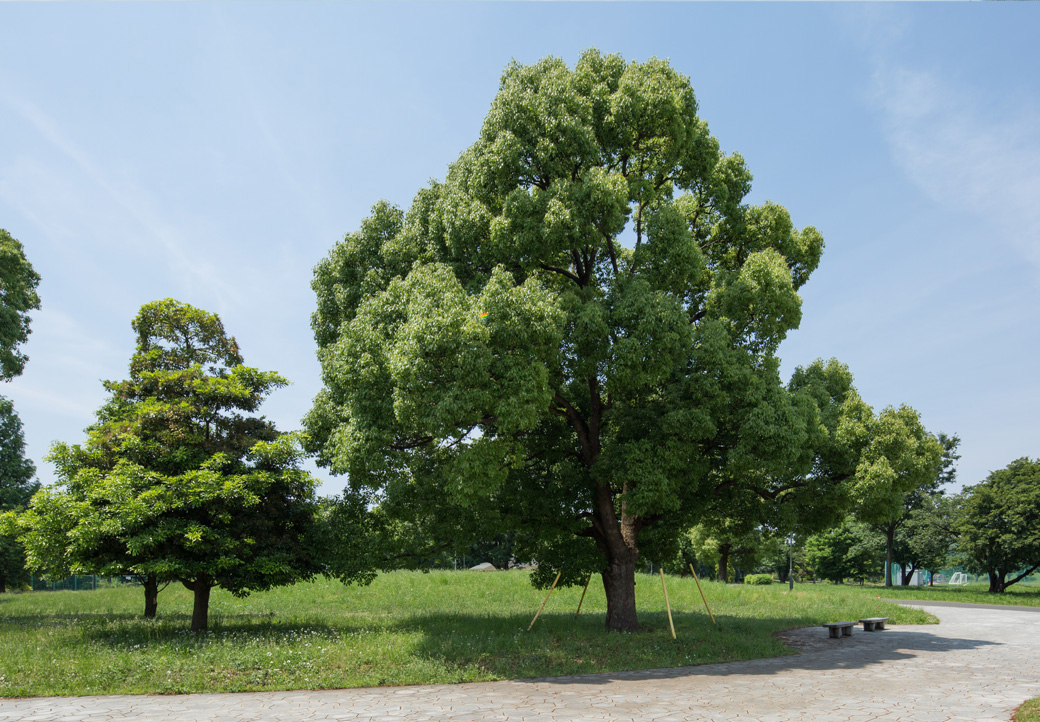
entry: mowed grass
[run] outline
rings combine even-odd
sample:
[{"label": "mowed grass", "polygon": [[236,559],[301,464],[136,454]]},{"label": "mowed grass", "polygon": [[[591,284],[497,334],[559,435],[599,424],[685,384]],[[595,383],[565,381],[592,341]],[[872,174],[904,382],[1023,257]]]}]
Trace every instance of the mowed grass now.
[{"label": "mowed grass", "polygon": [[940,601],[1017,606],[1031,606],[1040,607],[1040,585],[1033,583],[1019,583],[1010,587],[1002,594],[989,594],[987,583],[963,586],[936,586],[908,587],[896,586],[888,588],[880,587],[866,587],[867,590],[891,599],[909,599],[925,601]]},{"label": "mowed grass", "polygon": [[158,618],[142,619],[143,593],[139,587],[126,586],[92,591],[7,594],[0,597],[0,697],[24,696],[311,689],[476,681],[682,666],[790,654],[791,650],[774,637],[775,632],[825,622],[875,616],[891,617],[893,624],[935,622],[922,611],[883,602],[868,588],[799,584],[791,594],[786,585],[748,586],[701,582],[718,624],[711,623],[692,578],[667,577],[677,639],[671,638],[659,576],[641,574],[636,578],[641,634],[612,634],[604,631],[605,598],[598,575],[593,578],[580,615],[575,617],[581,588],[556,589],[531,632],[527,629],[546,592],[531,588],[527,571],[501,572],[398,572],[381,576],[369,587],[350,587],[323,579],[239,598],[215,589],[211,602],[209,633],[189,634],[191,595],[177,583],[160,593]]},{"label": "mowed grass", "polygon": [[1027,701],[1016,710],[1014,718],[1015,722],[1040,722],[1040,696]]}]

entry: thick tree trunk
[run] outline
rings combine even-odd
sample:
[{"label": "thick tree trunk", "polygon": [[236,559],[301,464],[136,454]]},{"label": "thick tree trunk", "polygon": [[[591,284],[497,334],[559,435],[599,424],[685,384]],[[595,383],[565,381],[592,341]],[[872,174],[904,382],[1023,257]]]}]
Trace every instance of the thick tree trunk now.
[{"label": "thick tree trunk", "polygon": [[610,488],[604,485],[597,485],[594,531],[593,536],[608,561],[602,575],[607,604],[606,627],[607,631],[638,632],[639,628],[635,602],[635,570],[638,557],[638,535],[639,525],[636,519],[626,514],[623,503],[619,520]]},{"label": "thick tree trunk", "polygon": [[728,559],[730,554],[731,546],[730,544],[723,544],[720,548],[720,556],[718,566],[717,580],[724,583],[728,582]]},{"label": "thick tree trunk", "polygon": [[6,593],[6,581],[3,575],[0,575],[0,594]]},{"label": "thick tree trunk", "polygon": [[[608,606],[606,620],[607,631],[639,631],[635,602],[635,568],[638,558],[638,537],[643,521],[627,513],[625,502],[615,508],[615,494],[625,494],[629,487],[619,490],[607,482],[596,482],[591,527],[585,532],[593,538],[606,559],[607,564],[602,576]],[[567,419],[576,433],[580,448],[580,460],[589,471],[593,470],[601,452],[600,433],[603,415],[610,407],[601,400],[598,377],[594,375],[588,379],[589,401],[587,418],[561,394],[555,394],[552,410]]]},{"label": "thick tree trunk", "polygon": [[997,573],[995,570],[991,570],[989,574],[989,593],[998,594],[1003,594],[1006,588],[1004,576],[1005,575]]},{"label": "thick tree trunk", "polygon": [[146,576],[143,580],[143,584],[145,601],[144,616],[147,618],[155,618],[157,611],[158,582],[153,576]]},{"label": "thick tree trunk", "polygon": [[635,600],[635,579],[636,555],[628,553],[611,560],[607,568],[603,570],[602,577],[607,603],[606,626],[607,631],[631,632],[639,631]]},{"label": "thick tree trunk", "polygon": [[208,610],[210,595],[213,584],[212,579],[206,576],[193,580],[182,580],[183,585],[194,593],[194,600],[190,631],[195,632],[205,632],[208,628]]}]

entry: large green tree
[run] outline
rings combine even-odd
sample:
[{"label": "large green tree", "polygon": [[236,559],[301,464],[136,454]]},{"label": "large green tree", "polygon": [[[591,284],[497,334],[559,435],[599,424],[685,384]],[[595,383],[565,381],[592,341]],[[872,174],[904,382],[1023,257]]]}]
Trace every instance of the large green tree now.
[{"label": "large green tree", "polygon": [[4,229],[0,229],[0,379],[9,380],[22,373],[27,357],[17,348],[27,340],[30,332],[30,322],[28,311],[40,308],[40,300],[36,291],[40,278],[26,257],[23,246]]},{"label": "large green tree", "polygon": [[[35,465],[24,456],[25,445],[21,422],[10,400],[0,396],[0,512],[9,512],[23,508],[40,486],[35,479]],[[0,593],[6,592],[8,585],[18,585],[27,581],[24,550],[15,537],[12,528],[11,533],[0,533]]]},{"label": "large green tree", "polygon": [[824,240],[811,226],[799,231],[779,204],[748,205],[751,175],[739,154],[724,154],[698,113],[690,81],[659,59],[640,63],[588,50],[572,70],[558,58],[508,66],[476,142],[450,166],[446,180],[419,191],[407,213],[383,202],[316,267],[313,285],[319,306],[312,320],[325,384],[305,422],[320,463],[349,476],[349,493],[377,493],[382,506],[443,531],[477,525],[518,528],[518,555],[540,560],[540,580],[560,568],[575,582],[593,569],[603,572],[609,630],[637,629],[633,574],[643,549],[662,561],[718,488],[738,486],[773,495],[811,461],[804,451],[819,421],[810,397],[786,392],[779,380],[776,348],[801,317],[798,290],[818,264]]},{"label": "large green tree", "polygon": [[1040,459],[1019,458],[1005,468],[991,473],[983,482],[966,488],[962,495],[961,514],[957,525],[960,536],[958,544],[959,551],[966,557],[970,572],[989,574],[989,592],[1002,593],[1010,586],[1026,578],[1040,567]]},{"label": "large green tree", "polygon": [[[892,586],[893,551],[896,533],[909,517],[910,512],[919,506],[923,495],[934,492],[944,478],[944,446],[936,437],[926,431],[916,410],[905,406],[885,408],[863,426],[864,442],[851,491],[857,505],[857,515],[861,521],[873,525],[885,538],[885,586]],[[957,446],[954,440],[950,451]]]},{"label": "large green tree", "polygon": [[[36,291],[40,278],[26,257],[22,244],[0,227],[0,379],[7,381],[22,373],[27,357],[18,348],[27,340],[30,332],[29,310],[40,309],[40,300]],[[23,506],[39,486],[34,480],[35,468],[31,462],[24,458],[24,441],[21,422],[10,401],[0,396],[0,512],[13,510]],[[21,584],[26,578],[24,550],[11,534],[0,534],[0,593],[4,592],[8,584]]]},{"label": "large green tree", "polygon": [[157,584],[177,579],[195,593],[191,630],[207,628],[210,590],[217,585],[238,595],[307,577],[316,571],[310,530],[315,512],[314,479],[299,468],[300,452],[297,435],[281,435],[267,419],[252,415],[270,391],[287,383],[280,375],[245,366],[234,338],[227,336],[217,316],[169,299],[145,305],[133,322],[138,344],[131,361],[129,380],[104,383],[110,395],[83,445],[54,444],[50,455],[63,489],[40,492],[24,516],[22,537],[31,556],[42,566],[140,575],[145,582],[146,614],[154,614]]}]

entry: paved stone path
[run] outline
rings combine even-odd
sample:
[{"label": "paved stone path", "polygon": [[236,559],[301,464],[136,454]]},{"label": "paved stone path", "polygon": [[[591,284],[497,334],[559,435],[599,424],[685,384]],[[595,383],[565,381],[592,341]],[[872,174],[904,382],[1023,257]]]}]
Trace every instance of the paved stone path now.
[{"label": "paved stone path", "polygon": [[0,700],[0,722],[104,722],[121,719],[142,722],[307,722],[315,720],[387,720],[472,722],[600,722],[628,720],[655,722],[880,722],[1009,721],[1011,711],[1025,699],[1040,695],[1040,615],[1023,610],[920,605],[941,619],[941,625],[887,627],[883,632],[867,633],[857,628],[853,637],[830,641],[822,628],[796,630],[785,636],[804,652],[797,656],[664,670],[487,683],[348,690],[166,696],[106,696]]}]

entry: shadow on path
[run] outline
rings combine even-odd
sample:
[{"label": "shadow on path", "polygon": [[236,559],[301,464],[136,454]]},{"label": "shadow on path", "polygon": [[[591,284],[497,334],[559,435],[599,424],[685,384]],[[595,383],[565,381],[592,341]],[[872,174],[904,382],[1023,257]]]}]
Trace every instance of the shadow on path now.
[{"label": "shadow on path", "polygon": [[827,633],[821,629],[811,628],[793,631],[779,636],[802,653],[789,656],[664,669],[581,675],[561,677],[515,680],[517,684],[534,683],[599,685],[609,681],[630,681],[676,679],[691,677],[762,676],[774,675],[794,670],[823,671],[864,669],[897,661],[911,659],[924,654],[939,654],[1001,645],[989,640],[939,636],[933,633],[890,628],[882,632],[867,633],[861,631],[852,637],[833,640],[826,638],[812,638],[809,633],[823,635]]}]

